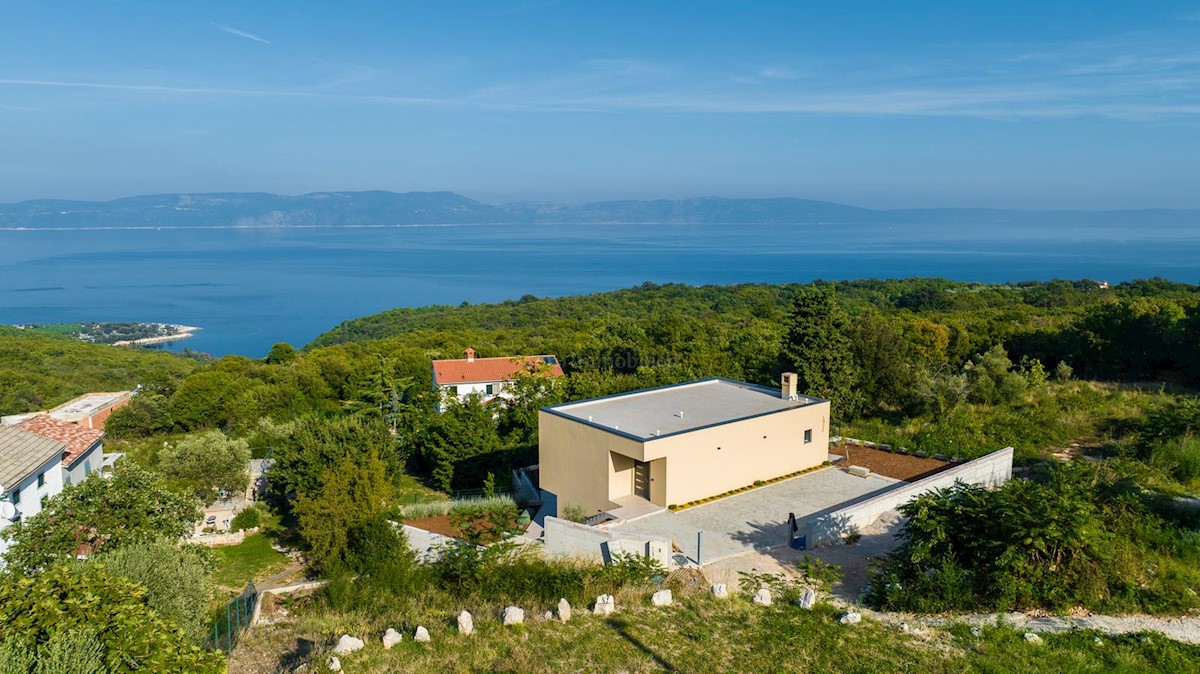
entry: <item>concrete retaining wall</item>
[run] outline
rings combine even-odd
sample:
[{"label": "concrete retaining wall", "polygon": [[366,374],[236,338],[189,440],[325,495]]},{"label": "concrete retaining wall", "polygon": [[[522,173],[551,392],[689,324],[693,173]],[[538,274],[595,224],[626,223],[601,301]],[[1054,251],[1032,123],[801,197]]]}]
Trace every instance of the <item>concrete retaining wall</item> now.
[{"label": "concrete retaining wall", "polygon": [[881,494],[810,517],[800,529],[800,533],[806,533],[806,544],[808,548],[834,543],[852,531],[865,529],[875,522],[880,516],[925,492],[952,486],[957,481],[989,487],[999,486],[1012,478],[1013,447],[1008,447],[912,483],[900,483],[894,488]]},{"label": "concrete retaining wall", "polygon": [[462,543],[456,539],[432,532],[407,525],[402,526],[409,546],[416,554],[420,561],[430,561],[434,556],[434,548],[445,543]]},{"label": "concrete retaining wall", "polygon": [[671,547],[669,541],[657,541],[633,536],[621,535],[608,531],[551,516],[545,517],[544,534],[545,552],[549,556],[582,558],[604,563],[611,561],[611,553],[629,553],[655,557],[667,569],[671,564]]}]

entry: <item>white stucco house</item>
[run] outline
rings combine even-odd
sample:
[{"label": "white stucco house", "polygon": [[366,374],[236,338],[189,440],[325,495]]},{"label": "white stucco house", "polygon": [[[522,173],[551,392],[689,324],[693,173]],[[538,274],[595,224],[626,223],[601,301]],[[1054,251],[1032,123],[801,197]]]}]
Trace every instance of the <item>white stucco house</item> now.
[{"label": "white stucco house", "polygon": [[432,377],[434,388],[441,393],[443,400],[450,399],[466,400],[470,395],[478,395],[485,404],[512,397],[508,387],[523,373],[537,373],[550,377],[563,377],[563,370],[555,355],[516,356],[476,358],[474,349],[466,348],[462,359],[432,360]]},{"label": "white stucco house", "polygon": [[48,500],[62,491],[64,482],[63,458],[68,450],[65,443],[51,439],[14,427],[0,427],[0,556],[5,553],[9,545],[5,530],[13,524],[37,514]]}]

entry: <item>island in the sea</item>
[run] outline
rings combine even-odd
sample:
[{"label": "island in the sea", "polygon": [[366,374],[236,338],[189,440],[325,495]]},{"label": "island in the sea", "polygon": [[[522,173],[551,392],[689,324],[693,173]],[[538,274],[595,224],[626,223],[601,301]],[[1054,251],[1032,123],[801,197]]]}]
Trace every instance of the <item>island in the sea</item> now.
[{"label": "island in the sea", "polygon": [[43,324],[32,323],[12,326],[23,330],[67,336],[86,342],[119,346],[145,346],[185,339],[203,328],[194,326],[166,323],[122,322],[85,322],[81,323]]}]

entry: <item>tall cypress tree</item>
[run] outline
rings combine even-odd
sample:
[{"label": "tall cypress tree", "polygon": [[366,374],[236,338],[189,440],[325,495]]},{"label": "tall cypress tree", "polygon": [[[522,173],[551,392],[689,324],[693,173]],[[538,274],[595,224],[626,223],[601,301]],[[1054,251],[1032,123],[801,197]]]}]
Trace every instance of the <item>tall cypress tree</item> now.
[{"label": "tall cypress tree", "polygon": [[848,319],[844,311],[838,306],[833,287],[813,285],[801,289],[796,296],[789,316],[788,331],[782,350],[782,368],[798,373],[798,388],[800,392],[831,400],[831,416],[834,422],[851,418],[861,411],[862,397],[857,385],[858,373],[853,358],[850,339],[846,330]]}]

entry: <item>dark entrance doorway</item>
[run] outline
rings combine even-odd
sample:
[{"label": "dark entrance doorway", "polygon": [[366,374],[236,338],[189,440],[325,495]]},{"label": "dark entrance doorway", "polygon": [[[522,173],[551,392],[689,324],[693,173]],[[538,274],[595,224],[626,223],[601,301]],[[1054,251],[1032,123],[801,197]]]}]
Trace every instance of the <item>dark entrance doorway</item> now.
[{"label": "dark entrance doorway", "polygon": [[633,494],[638,497],[648,500],[650,499],[650,464],[646,462],[635,461],[633,473]]}]

